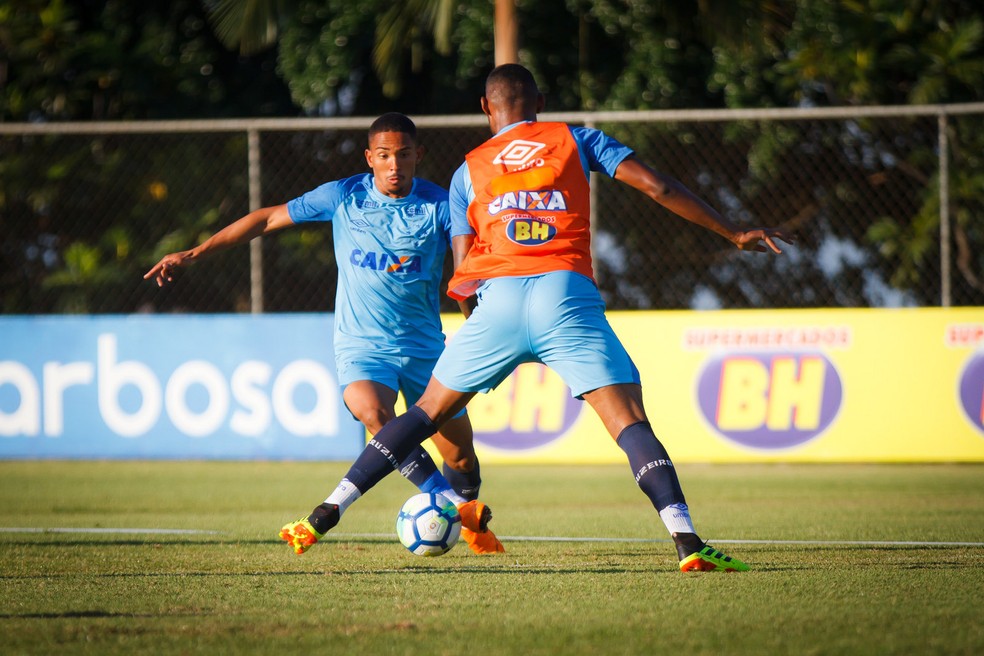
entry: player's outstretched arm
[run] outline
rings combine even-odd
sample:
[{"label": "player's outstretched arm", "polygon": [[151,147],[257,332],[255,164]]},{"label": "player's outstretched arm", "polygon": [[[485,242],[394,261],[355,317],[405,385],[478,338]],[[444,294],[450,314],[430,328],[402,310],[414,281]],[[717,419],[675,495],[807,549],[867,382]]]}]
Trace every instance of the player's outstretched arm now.
[{"label": "player's outstretched arm", "polygon": [[615,174],[615,178],[641,191],[655,201],[681,217],[712,231],[731,241],[740,250],[781,253],[781,249],[776,244],[777,239],[792,244],[794,239],[780,230],[772,228],[759,228],[741,229],[725,219],[720,214],[678,181],[655,171],[635,157],[630,157],[620,163]]},{"label": "player's outstretched arm", "polygon": [[240,244],[246,243],[256,237],[271,233],[293,224],[285,204],[261,208],[246,215],[216,233],[195,248],[166,255],[144,275],[144,279],[155,279],[159,287],[173,280],[173,270],[189,264],[206,255]]}]

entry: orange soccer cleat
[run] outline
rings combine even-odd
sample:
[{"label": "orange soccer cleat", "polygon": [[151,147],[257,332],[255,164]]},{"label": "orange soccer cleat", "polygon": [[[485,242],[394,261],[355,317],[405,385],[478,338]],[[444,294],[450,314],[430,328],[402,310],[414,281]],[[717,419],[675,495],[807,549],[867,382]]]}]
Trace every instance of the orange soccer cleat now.
[{"label": "orange soccer cleat", "polygon": [[464,539],[474,553],[481,554],[505,553],[504,547],[492,531],[488,529],[488,524],[492,517],[491,509],[481,501],[473,500],[457,506],[462,521],[461,538]]},{"label": "orange soccer cleat", "polygon": [[490,529],[483,532],[478,532],[472,531],[466,528],[461,528],[460,537],[466,542],[471,550],[477,554],[505,553],[505,550],[502,544]]}]

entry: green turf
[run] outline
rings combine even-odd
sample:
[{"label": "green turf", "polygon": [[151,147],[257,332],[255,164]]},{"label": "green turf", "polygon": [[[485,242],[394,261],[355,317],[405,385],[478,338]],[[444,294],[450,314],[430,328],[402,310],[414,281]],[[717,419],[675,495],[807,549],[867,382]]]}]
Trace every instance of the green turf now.
[{"label": "green turf", "polygon": [[[752,565],[752,573],[682,575],[661,524],[624,467],[486,467],[483,497],[496,511],[493,526],[508,548],[506,555],[476,557],[462,545],[441,558],[415,558],[398,545],[393,530],[397,509],[414,488],[392,476],[350,510],[331,537],[300,558],[274,537],[281,524],[304,514],[328,493],[345,468],[340,464],[228,463],[0,462],[0,527],[206,529],[215,534],[153,535],[118,533],[0,533],[0,653],[177,654],[464,654],[490,656],[501,654],[984,654],[981,602],[984,591],[984,465],[679,466],[699,531],[717,546]],[[623,541],[525,541],[506,536],[602,537]],[[883,544],[849,545],[842,541],[976,543],[969,546]],[[808,541],[788,544],[732,543],[727,540]]]}]

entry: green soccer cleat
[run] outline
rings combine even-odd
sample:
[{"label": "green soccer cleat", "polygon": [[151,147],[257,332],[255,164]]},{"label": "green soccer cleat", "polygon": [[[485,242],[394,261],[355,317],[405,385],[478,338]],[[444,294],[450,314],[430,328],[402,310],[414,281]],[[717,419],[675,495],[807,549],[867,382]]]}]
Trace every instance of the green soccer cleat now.
[{"label": "green soccer cleat", "polygon": [[749,571],[750,567],[738,559],[726,555],[722,552],[710,546],[705,544],[700,550],[691,554],[680,561],[680,571],[685,572],[699,571],[704,572],[730,572]]},{"label": "green soccer cleat", "polygon": [[303,554],[337,524],[340,518],[339,505],[325,502],[314,509],[308,517],[284,525],[279,532],[279,537],[290,545],[298,555]]},{"label": "green soccer cleat", "polygon": [[291,522],[282,527],[279,533],[279,537],[290,545],[297,555],[301,555],[325,535],[316,531],[307,518]]}]

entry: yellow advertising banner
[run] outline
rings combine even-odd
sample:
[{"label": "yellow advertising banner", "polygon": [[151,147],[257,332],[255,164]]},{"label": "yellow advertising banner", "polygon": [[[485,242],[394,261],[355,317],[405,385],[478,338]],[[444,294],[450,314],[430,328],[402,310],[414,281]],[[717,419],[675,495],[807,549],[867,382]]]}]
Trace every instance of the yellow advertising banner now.
[{"label": "yellow advertising banner", "polygon": [[[676,462],[984,462],[984,308],[891,309],[611,312],[609,320],[641,371],[645,405],[654,429]],[[540,364],[525,364],[489,395],[478,394],[468,407],[482,462],[541,463],[624,463],[625,458],[588,404],[573,398],[560,377]],[[462,318],[450,314],[443,319],[450,339]]]}]

